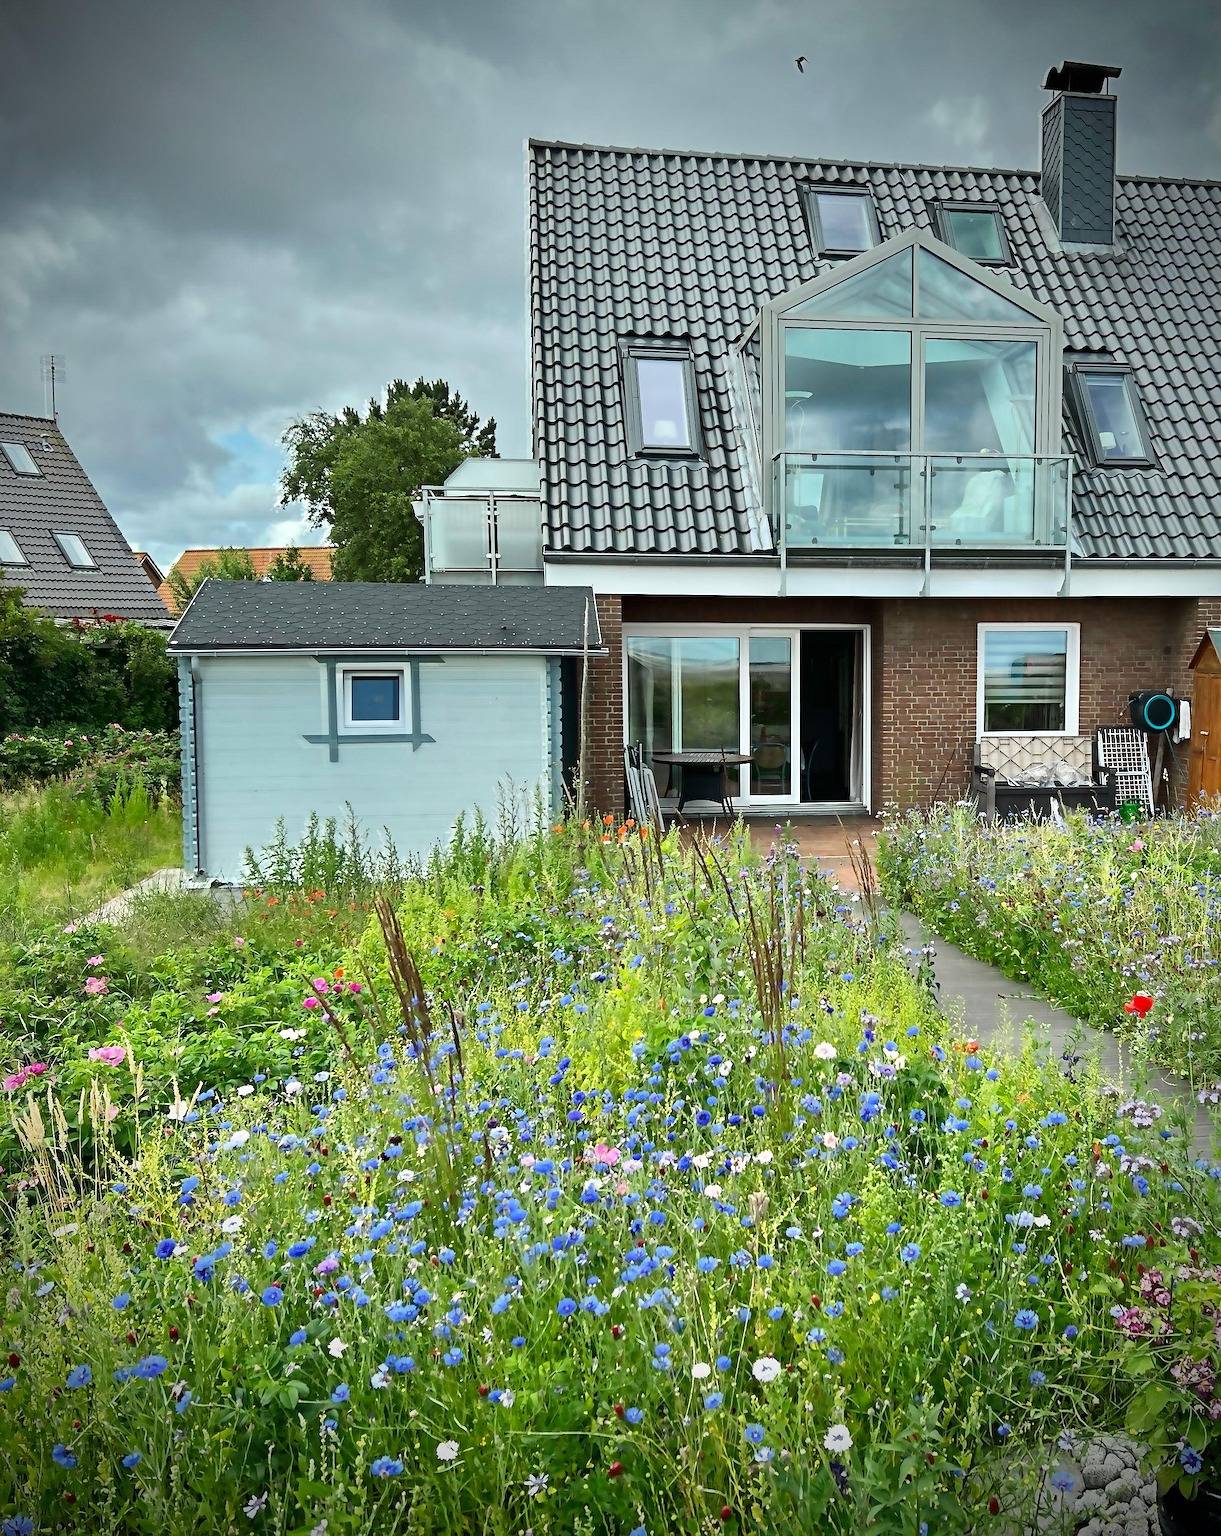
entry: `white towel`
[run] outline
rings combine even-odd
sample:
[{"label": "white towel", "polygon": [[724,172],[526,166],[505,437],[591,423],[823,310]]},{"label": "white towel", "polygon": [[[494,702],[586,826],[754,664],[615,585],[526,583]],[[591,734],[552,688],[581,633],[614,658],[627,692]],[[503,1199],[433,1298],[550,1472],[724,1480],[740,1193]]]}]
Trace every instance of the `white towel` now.
[{"label": "white towel", "polygon": [[1191,705],[1189,700],[1183,698],[1179,703],[1179,712],[1173,739],[1178,744],[1191,738]]}]

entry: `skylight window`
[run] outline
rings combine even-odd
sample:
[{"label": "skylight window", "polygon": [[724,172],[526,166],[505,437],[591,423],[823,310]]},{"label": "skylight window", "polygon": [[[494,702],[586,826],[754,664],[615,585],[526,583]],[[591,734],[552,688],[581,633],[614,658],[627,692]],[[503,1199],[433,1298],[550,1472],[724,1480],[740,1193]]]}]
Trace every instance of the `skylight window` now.
[{"label": "skylight window", "polygon": [[992,204],[944,201],[936,206],[937,231],[941,239],[967,258],[984,265],[1006,265],[1011,260],[999,207]]},{"label": "skylight window", "polygon": [[0,564],[7,565],[23,565],[29,564],[16,540],[8,529],[0,528]]},{"label": "skylight window", "polygon": [[1122,364],[1077,364],[1073,368],[1082,421],[1095,464],[1102,466],[1132,466],[1151,465],[1154,461],[1139,397],[1131,370]]},{"label": "skylight window", "polygon": [[54,531],[53,536],[66,560],[73,568],[82,569],[96,568],[96,562],[82,539],[75,533],[59,531]]},{"label": "skylight window", "polygon": [[878,222],[872,196],[867,188],[829,187],[811,185],[804,189],[806,212],[812,238],[820,256],[854,256],[879,244]]},{"label": "skylight window", "polygon": [[18,474],[26,476],[40,476],[42,472],[27,446],[23,442],[5,441],[0,443],[0,448],[12,469]]},{"label": "skylight window", "polygon": [[699,455],[700,447],[694,371],[689,347],[681,344],[642,342],[628,344],[624,350],[629,445],[632,452],[644,456],[691,458]]}]

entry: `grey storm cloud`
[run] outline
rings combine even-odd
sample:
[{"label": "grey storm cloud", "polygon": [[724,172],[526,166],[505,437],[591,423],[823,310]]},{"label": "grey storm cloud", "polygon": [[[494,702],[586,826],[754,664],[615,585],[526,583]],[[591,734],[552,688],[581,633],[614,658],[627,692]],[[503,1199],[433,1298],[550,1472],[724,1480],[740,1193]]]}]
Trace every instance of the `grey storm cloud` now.
[{"label": "grey storm cloud", "polygon": [[443,375],[500,424],[502,451],[529,452],[522,142],[531,135],[604,143],[1033,166],[1044,70],[1066,56],[1121,64],[1120,167],[1201,176],[1221,175],[1221,10],[1214,4],[1120,0],[919,0],[790,3],[786,0],[329,0],[63,0],[53,7],[0,1],[0,408],[41,411],[40,353],[67,357],[61,423],[131,540],[168,562],[186,545],[306,538],[297,509],[278,506],[279,439],[288,421],[309,410],[365,401],[394,376]]}]

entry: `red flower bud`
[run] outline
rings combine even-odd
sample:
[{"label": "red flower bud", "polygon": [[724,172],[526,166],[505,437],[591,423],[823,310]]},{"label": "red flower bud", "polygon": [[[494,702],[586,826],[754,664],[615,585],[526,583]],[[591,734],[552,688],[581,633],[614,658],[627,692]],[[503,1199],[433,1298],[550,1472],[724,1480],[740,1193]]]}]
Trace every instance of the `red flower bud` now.
[{"label": "red flower bud", "polygon": [[625,1413],[625,1408],[621,1402],[614,1404],[613,1410],[616,1416],[622,1419]]},{"label": "red flower bud", "polygon": [[999,1513],[1000,1509],[1000,1504],[998,1498],[994,1495],[988,1500],[988,1510],[990,1514],[995,1515]]},{"label": "red flower bud", "polygon": [[608,1477],[613,1479],[622,1475],[624,1468],[623,1464],[619,1461],[615,1461],[610,1464],[607,1470]]},{"label": "red flower bud", "polygon": [[722,1506],[719,1514],[722,1522],[727,1522],[733,1518],[733,1510],[728,1504]]}]

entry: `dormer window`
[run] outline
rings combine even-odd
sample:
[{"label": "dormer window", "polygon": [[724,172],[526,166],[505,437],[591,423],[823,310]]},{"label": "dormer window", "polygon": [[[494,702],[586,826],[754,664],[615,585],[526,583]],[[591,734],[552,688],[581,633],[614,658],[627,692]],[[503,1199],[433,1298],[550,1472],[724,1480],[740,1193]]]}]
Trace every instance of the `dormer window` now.
[{"label": "dormer window", "polygon": [[73,532],[53,531],[53,536],[66,561],[75,569],[96,569],[96,562],[81,537]]},{"label": "dormer window", "polygon": [[935,206],[935,220],[939,237],[962,255],[982,265],[1006,266],[1011,260],[1000,210],[995,204],[955,201],[942,201]]},{"label": "dormer window", "polygon": [[698,457],[701,451],[693,364],[690,348],[680,343],[641,341],[624,344],[623,355],[625,377],[629,450],[637,456],[686,459]]},{"label": "dormer window", "polygon": [[868,189],[843,186],[824,186],[811,184],[803,189],[807,219],[812,240],[820,256],[831,257],[855,256],[879,244],[878,222],[872,196]]},{"label": "dormer window", "polygon": [[13,471],[20,475],[34,477],[40,476],[42,472],[25,443],[12,441],[2,441],[0,445],[0,449]]},{"label": "dormer window", "polygon": [[9,529],[0,528],[0,565],[25,565],[29,563]]},{"label": "dormer window", "polygon": [[1094,463],[1098,466],[1150,466],[1154,460],[1136,384],[1130,368],[1120,364],[1076,362],[1073,366],[1073,380],[1080,416]]}]

